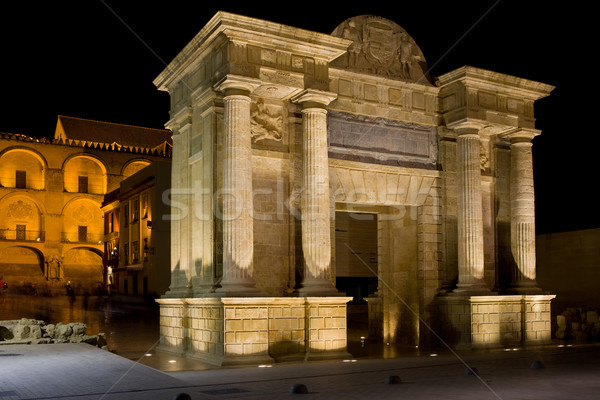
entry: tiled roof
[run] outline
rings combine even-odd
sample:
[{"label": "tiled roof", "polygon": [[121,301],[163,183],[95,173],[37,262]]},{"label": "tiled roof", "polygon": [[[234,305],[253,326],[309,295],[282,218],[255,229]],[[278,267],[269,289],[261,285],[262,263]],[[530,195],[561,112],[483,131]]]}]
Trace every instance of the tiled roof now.
[{"label": "tiled roof", "polygon": [[59,116],[55,133],[55,139],[68,140],[68,139],[89,142],[109,144],[115,144],[119,146],[138,148],[153,149],[158,147],[165,148],[165,143],[172,146],[172,132],[168,130],[149,128],[106,122],[63,116]]}]

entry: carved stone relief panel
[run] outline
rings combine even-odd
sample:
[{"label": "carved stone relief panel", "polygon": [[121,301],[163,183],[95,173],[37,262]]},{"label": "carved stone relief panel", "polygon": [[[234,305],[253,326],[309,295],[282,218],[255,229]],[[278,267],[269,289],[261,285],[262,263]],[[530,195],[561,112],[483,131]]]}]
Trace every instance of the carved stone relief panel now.
[{"label": "carved stone relief panel", "polygon": [[22,200],[18,200],[9,204],[8,208],[7,217],[12,218],[16,220],[21,220],[32,219],[34,215],[34,211],[32,206],[26,202]]},{"label": "carved stone relief panel", "polygon": [[438,155],[436,133],[435,128],[426,126],[379,118],[375,118],[330,111],[328,117],[328,136],[329,156],[332,158],[381,164],[411,167],[434,168],[437,162]]},{"label": "carved stone relief panel", "polygon": [[279,104],[269,103],[262,98],[258,98],[251,103],[251,130],[252,142],[254,147],[272,150],[283,150],[283,145],[285,144],[284,135],[285,118],[283,106]]}]

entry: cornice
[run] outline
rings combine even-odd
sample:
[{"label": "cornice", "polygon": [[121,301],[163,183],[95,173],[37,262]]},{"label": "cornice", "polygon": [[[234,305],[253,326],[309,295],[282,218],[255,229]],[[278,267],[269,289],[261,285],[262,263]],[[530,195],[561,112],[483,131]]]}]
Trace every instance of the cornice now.
[{"label": "cornice", "polygon": [[263,20],[225,12],[217,12],[200,31],[167,66],[154,81],[159,90],[166,90],[172,81],[183,74],[186,69],[202,56],[215,42],[219,35],[222,35],[231,41],[240,42],[272,49],[279,49],[328,62],[344,54],[352,41],[330,35],[306,30]]},{"label": "cornice", "polygon": [[509,75],[473,67],[469,66],[464,66],[441,76],[435,79],[435,85],[441,88],[458,82],[468,87],[472,87],[505,92],[536,100],[549,96],[551,92],[555,87],[551,85]]}]

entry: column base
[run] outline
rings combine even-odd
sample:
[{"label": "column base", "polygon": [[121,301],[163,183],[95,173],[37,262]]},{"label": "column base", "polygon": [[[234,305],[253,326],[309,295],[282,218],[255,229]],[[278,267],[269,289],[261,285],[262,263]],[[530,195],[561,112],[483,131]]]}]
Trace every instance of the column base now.
[{"label": "column base", "polygon": [[312,280],[307,280],[302,283],[302,287],[296,290],[296,295],[302,297],[326,297],[345,296],[345,294],[340,293],[329,279],[310,279]]},{"label": "column base", "polygon": [[261,291],[257,288],[241,287],[227,286],[229,287],[224,287],[218,288],[212,292],[207,292],[204,297],[260,297],[265,296],[265,293]]},{"label": "column base", "polygon": [[449,293],[449,295],[470,296],[482,296],[495,294],[483,283],[467,284],[463,284],[459,283],[456,288]]},{"label": "column base", "polygon": [[543,294],[542,289],[537,286],[537,282],[533,281],[527,281],[523,282],[518,282],[508,287],[505,291],[506,294],[529,295],[539,295]]},{"label": "column base", "polygon": [[254,280],[245,279],[243,280],[238,280],[225,282],[221,282],[219,287],[213,290],[215,291],[206,294],[210,297],[258,297],[265,296],[265,293],[258,289],[255,285]]},{"label": "column base", "polygon": [[194,294],[191,287],[182,287],[184,288],[179,287],[181,288],[176,288],[170,289],[163,295],[160,297],[169,299],[170,298],[174,299],[179,298],[185,298],[190,297]]}]

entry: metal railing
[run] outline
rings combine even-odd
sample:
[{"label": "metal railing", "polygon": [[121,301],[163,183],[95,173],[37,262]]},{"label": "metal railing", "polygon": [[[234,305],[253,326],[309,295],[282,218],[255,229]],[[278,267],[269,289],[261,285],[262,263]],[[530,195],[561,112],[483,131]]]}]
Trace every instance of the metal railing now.
[{"label": "metal railing", "polygon": [[37,242],[44,241],[44,231],[19,230],[9,229],[0,229],[0,240],[20,241],[24,241]]},{"label": "metal railing", "polygon": [[61,242],[70,243],[78,243],[99,244],[103,244],[104,234],[96,234],[88,233],[83,235],[78,232],[61,232]]}]

